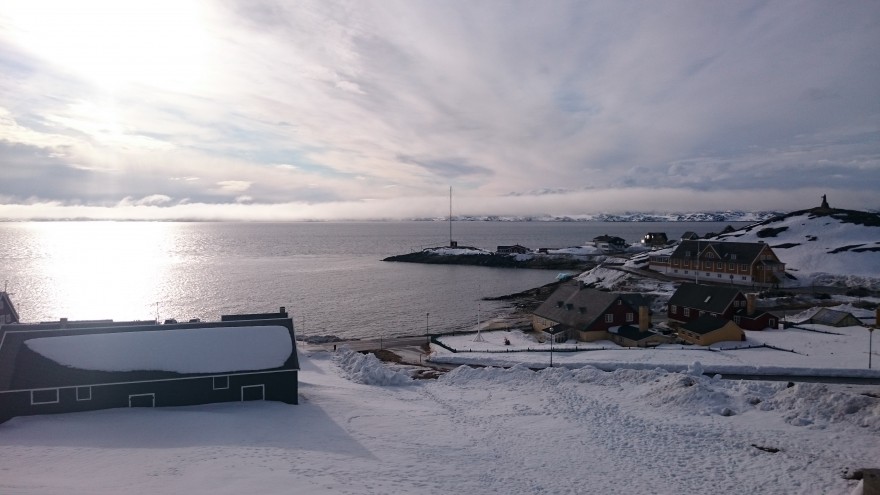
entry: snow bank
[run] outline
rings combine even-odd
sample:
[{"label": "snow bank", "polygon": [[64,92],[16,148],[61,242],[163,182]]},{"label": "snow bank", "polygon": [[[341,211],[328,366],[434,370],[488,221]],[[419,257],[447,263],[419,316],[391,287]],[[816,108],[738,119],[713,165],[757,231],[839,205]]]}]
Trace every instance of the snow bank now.
[{"label": "snow bank", "polygon": [[880,432],[880,398],[853,393],[830,390],[827,385],[806,383],[789,386],[782,382],[722,380],[720,376],[710,377],[702,376],[703,368],[699,362],[694,362],[684,372],[669,372],[661,369],[647,370],[623,369],[607,372],[591,366],[574,369],[548,368],[535,372],[523,365],[507,368],[474,368],[461,366],[439,378],[438,382],[451,386],[472,386],[476,382],[482,382],[487,389],[536,386],[553,387],[565,387],[579,382],[627,391],[632,399],[654,408],[661,408],[672,414],[735,416],[752,410],[779,411],[786,422],[795,426],[823,428],[835,423],[846,423],[875,433]]},{"label": "snow bank", "polygon": [[347,378],[355,382],[368,385],[390,386],[411,384],[415,381],[404,371],[397,371],[390,369],[372,353],[364,354],[347,349],[343,349],[334,354],[334,360]]}]

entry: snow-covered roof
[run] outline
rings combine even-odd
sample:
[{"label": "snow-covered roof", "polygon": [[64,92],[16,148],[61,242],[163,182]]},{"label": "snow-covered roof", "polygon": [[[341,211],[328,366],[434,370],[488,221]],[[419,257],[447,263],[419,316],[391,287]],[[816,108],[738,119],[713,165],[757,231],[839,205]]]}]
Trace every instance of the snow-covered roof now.
[{"label": "snow-covered roof", "polygon": [[262,325],[258,326],[233,326],[144,331],[136,331],[43,337],[25,340],[24,345],[35,352],[59,364],[80,369],[114,372],[129,371],[163,371],[181,373],[220,373],[234,371],[247,371],[271,369],[283,366],[293,351],[293,344],[288,329],[279,325]]}]

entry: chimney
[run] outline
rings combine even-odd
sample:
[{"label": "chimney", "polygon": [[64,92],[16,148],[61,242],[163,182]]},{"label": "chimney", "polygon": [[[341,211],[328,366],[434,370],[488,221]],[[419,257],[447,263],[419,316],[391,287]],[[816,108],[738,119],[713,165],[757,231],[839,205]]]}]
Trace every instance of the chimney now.
[{"label": "chimney", "polygon": [[752,315],[755,311],[756,302],[756,298],[754,293],[750,293],[746,295],[747,301],[746,311],[747,315]]},{"label": "chimney", "polygon": [[639,306],[639,331],[647,331],[650,326],[650,314],[648,306]]}]

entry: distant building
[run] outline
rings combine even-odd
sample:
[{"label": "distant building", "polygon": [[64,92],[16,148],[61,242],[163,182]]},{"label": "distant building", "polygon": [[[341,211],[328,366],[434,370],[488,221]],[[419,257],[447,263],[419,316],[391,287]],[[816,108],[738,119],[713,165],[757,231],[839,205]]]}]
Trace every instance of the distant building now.
[{"label": "distant building", "polygon": [[530,251],[530,249],[524,246],[518,244],[510,246],[497,246],[496,253],[499,254],[528,254]]},{"label": "distant building", "polygon": [[0,422],[15,416],[71,412],[122,407],[180,406],[210,403],[255,400],[271,400],[294,404],[298,403],[298,361],[292,320],[283,309],[278,313],[248,315],[248,319],[231,319],[226,321],[159,324],[155,322],[67,321],[33,324],[7,324],[0,327]]},{"label": "distant building", "polygon": [[739,285],[770,286],[778,286],[784,278],[785,267],[767,243],[731,242],[696,240],[685,240],[680,243],[671,254],[652,254],[649,258],[649,268],[669,276],[697,281],[701,280]]},{"label": "distant building", "polygon": [[648,232],[643,238],[641,242],[647,247],[656,248],[664,247],[669,243],[668,239],[665,233],[661,232]]},{"label": "distant building", "polygon": [[624,252],[628,246],[624,239],[616,236],[603,235],[594,238],[592,240],[596,247],[607,253],[617,253]]},{"label": "distant building", "polygon": [[700,238],[700,236],[696,233],[692,231],[688,231],[681,235],[680,241],[681,240],[695,240]]},{"label": "distant building", "polygon": [[804,323],[819,324],[836,327],[859,326],[863,325],[861,321],[850,313],[826,308],[822,308]]}]

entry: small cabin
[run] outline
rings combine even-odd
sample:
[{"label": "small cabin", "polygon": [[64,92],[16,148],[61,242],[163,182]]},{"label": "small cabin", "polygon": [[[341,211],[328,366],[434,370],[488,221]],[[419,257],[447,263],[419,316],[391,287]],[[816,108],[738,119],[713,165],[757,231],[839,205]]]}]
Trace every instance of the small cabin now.
[{"label": "small cabin", "polygon": [[662,247],[668,244],[668,239],[665,233],[661,232],[649,232],[643,237],[642,242],[646,247]]}]

